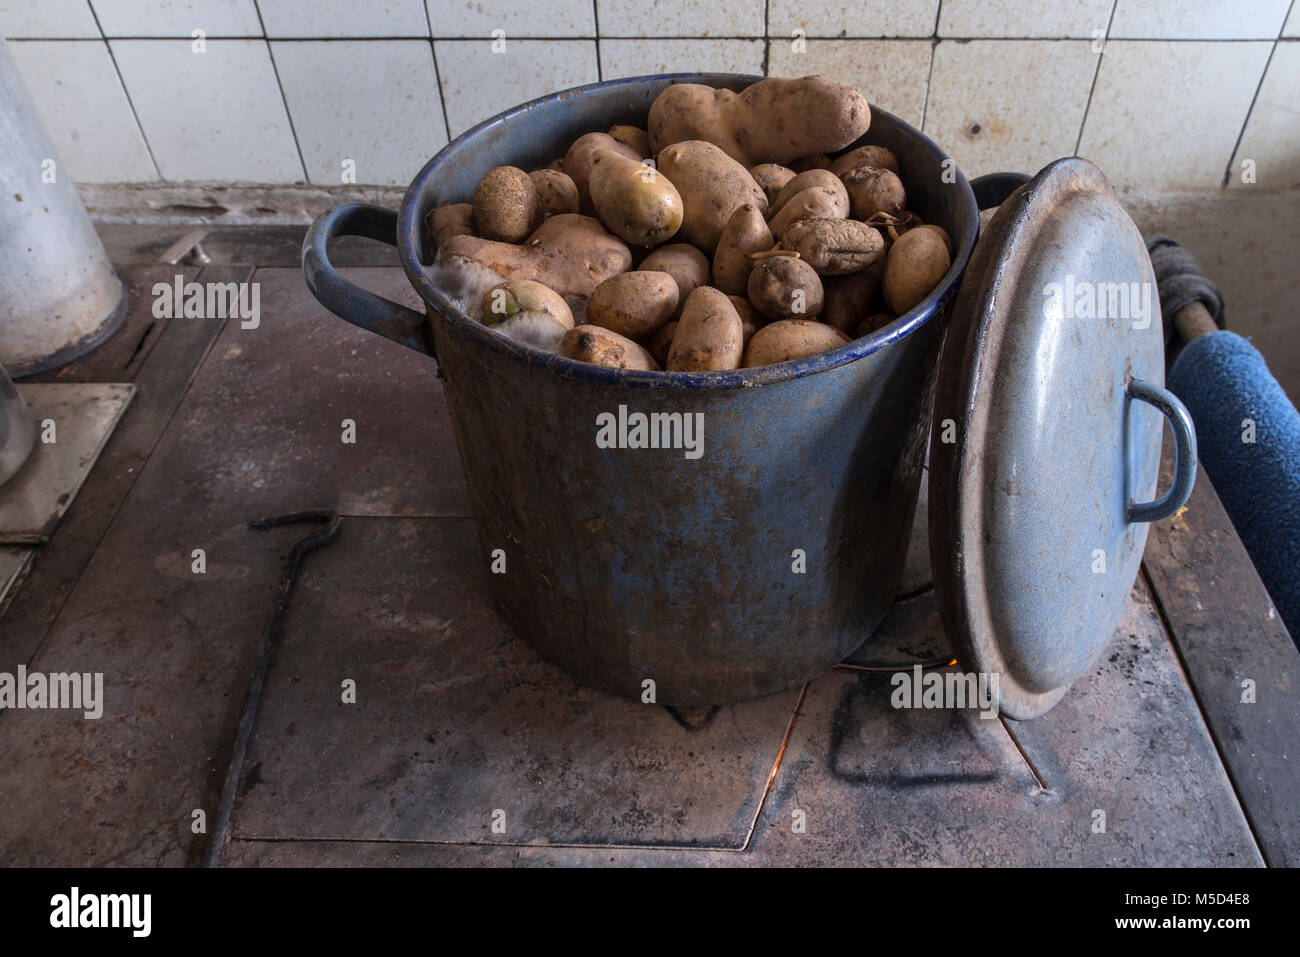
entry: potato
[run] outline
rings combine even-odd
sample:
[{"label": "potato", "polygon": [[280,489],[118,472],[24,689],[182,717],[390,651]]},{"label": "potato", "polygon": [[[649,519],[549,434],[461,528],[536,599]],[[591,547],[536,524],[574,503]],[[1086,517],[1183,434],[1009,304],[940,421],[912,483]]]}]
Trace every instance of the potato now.
[{"label": "potato", "polygon": [[739,315],[727,295],[716,289],[705,286],[693,291],[685,303],[669,354],[666,368],[670,371],[718,371],[738,368],[743,353],[744,345],[743,325]]},{"label": "potato", "polygon": [[883,256],[865,269],[844,276],[828,276],[823,278],[824,304],[818,319],[842,332],[848,333],[859,325],[864,317],[880,310],[883,300],[880,293],[885,263]]},{"label": "potato", "polygon": [[646,347],[658,364],[666,366],[669,352],[678,326],[678,321],[672,320],[660,327],[650,338]]},{"label": "potato", "polygon": [[746,203],[735,211],[722,232],[714,254],[712,270],[713,286],[728,295],[743,295],[747,289],[749,276],[755,262],[747,257],[749,253],[767,251],[773,247],[774,239],[763,216],[753,204]]},{"label": "potato", "polygon": [[560,354],[571,359],[609,367],[636,370],[655,370],[659,367],[652,355],[640,345],[610,330],[594,325],[580,325],[568,331],[561,342]]},{"label": "potato", "polygon": [[587,323],[604,327],[629,338],[640,339],[649,336],[670,319],[678,305],[678,288],[672,276],[664,272],[650,271],[637,271],[623,273],[609,278],[596,287],[589,300],[587,308]]},{"label": "potato", "polygon": [[820,186],[803,190],[787,202],[780,212],[769,221],[769,226],[773,234],[778,240],[782,240],[787,229],[796,222],[805,219],[843,219],[849,215],[849,200],[841,185],[840,191]]},{"label": "potato", "polygon": [[475,191],[472,204],[474,224],[479,235],[490,240],[512,243],[521,242],[540,225],[544,215],[541,201],[529,175],[517,167],[504,166],[491,169],[480,181]]},{"label": "potato", "polygon": [[494,325],[518,314],[531,312],[544,314],[567,329],[574,327],[574,317],[564,298],[548,287],[536,281],[515,279],[504,282],[491,289],[483,298],[482,307],[483,323],[489,325]]},{"label": "potato", "polygon": [[638,162],[643,158],[638,151],[604,133],[594,132],[579,137],[570,147],[563,160],[563,170],[573,181],[578,191],[580,203],[580,212],[589,216],[595,212],[588,187],[591,168],[596,153],[602,150],[611,150]]},{"label": "potato", "polygon": [[831,164],[829,158],[824,154],[816,154],[793,161],[789,167],[797,173],[796,174],[819,169],[827,170]]},{"label": "potato", "polygon": [[660,93],[650,107],[647,126],[651,149],[657,154],[667,146],[689,140],[702,140],[712,143],[746,167],[767,163],[787,164],[813,154],[840,151],[864,134],[870,126],[870,108],[865,97],[852,88],[816,75],[799,79],[769,78],[754,83],[739,93],[698,84],[673,84]]},{"label": "potato", "polygon": [[748,298],[759,313],[768,319],[781,320],[798,317],[809,318],[817,316],[823,307],[824,293],[820,278],[809,264],[793,256],[782,255],[761,259],[751,272],[748,283]]},{"label": "potato", "polygon": [[817,354],[836,348],[849,342],[848,337],[838,330],[819,322],[808,320],[795,319],[778,321],[757,330],[743,356],[743,367],[755,367],[769,365]]},{"label": "potato", "polygon": [[567,174],[554,169],[543,169],[530,172],[529,176],[536,190],[545,214],[550,215],[579,212],[580,202],[576,186]]},{"label": "potato", "polygon": [[885,252],[885,241],[877,230],[859,220],[841,219],[803,219],[794,223],[786,230],[782,240],[782,247],[799,253],[801,259],[809,264],[822,276],[842,275],[857,272],[881,258]]},{"label": "potato", "polygon": [[774,203],[769,204],[768,217],[772,218],[795,196],[807,188],[824,187],[838,194],[843,191],[846,201],[848,194],[838,176],[825,169],[812,169],[796,175],[779,193]]},{"label": "potato", "polygon": [[674,319],[678,315],[691,291],[709,282],[710,272],[709,259],[698,249],[688,243],[674,243],[659,247],[649,254],[639,266],[638,270],[663,272],[672,276],[678,286],[678,301]]},{"label": "potato", "polygon": [[951,258],[940,230],[936,227],[918,227],[905,233],[892,245],[887,256],[883,282],[885,300],[893,312],[900,316],[912,309],[935,289],[951,266]]},{"label": "potato", "polygon": [[897,174],[899,170],[898,162],[893,152],[882,146],[874,145],[867,145],[856,148],[831,162],[830,170],[837,176],[843,176],[857,167],[865,165],[889,170]]},{"label": "potato", "polygon": [[747,346],[750,340],[761,324],[760,318],[746,296],[740,295],[728,295],[729,299],[736,310],[742,322],[743,338],[744,345]]},{"label": "potato", "polygon": [[667,147],[658,154],[659,170],[674,184],[681,195],[684,209],[681,237],[711,256],[728,221],[740,206],[750,203],[765,214],[767,206],[766,197],[745,168],[714,145],[701,141],[687,141]]},{"label": "potato", "polygon": [[861,338],[889,325],[896,320],[897,316],[890,312],[879,312],[866,316],[854,329],[852,334],[854,339]]},{"label": "potato", "polygon": [[906,200],[905,190],[898,176],[889,170],[868,166],[858,166],[844,175],[842,179],[848,193],[854,218],[864,220],[879,212],[897,216],[904,211]]},{"label": "potato", "polygon": [[907,214],[913,217],[915,222],[910,229],[930,230],[941,239],[950,257],[951,257],[953,249],[951,239],[946,231],[937,225],[922,223],[919,218],[912,214]]},{"label": "potato", "polygon": [[428,212],[424,220],[425,232],[424,239],[426,250],[430,255],[441,248],[451,237],[459,235],[476,236],[472,204],[465,203],[439,205]]},{"label": "potato", "polygon": [[612,138],[634,150],[643,158],[648,158],[652,155],[649,146],[648,134],[645,130],[629,125],[614,125],[608,132]]},{"label": "potato", "polygon": [[756,165],[749,170],[750,175],[764,192],[770,208],[783,187],[796,175],[794,171],[778,164],[769,164]]},{"label": "potato", "polygon": [[598,220],[576,214],[562,214],[548,218],[522,245],[495,242],[468,236],[454,236],[444,246],[445,253],[468,256],[491,268],[506,279],[528,279],[540,282],[562,295],[589,296],[602,281],[631,267],[631,253],[622,241],[605,230]]},{"label": "potato", "polygon": [[683,205],[681,196],[671,181],[653,166],[634,161],[611,150],[597,150],[592,157],[588,185],[593,205],[599,217],[608,229],[629,243],[641,246],[655,246],[671,238],[681,227],[683,219]]}]

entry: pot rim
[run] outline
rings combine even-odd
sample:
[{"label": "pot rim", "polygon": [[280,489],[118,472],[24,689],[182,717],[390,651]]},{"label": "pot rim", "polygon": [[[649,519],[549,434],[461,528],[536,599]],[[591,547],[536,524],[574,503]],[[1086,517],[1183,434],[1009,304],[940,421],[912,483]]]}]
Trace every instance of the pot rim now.
[{"label": "pot rim", "polygon": [[[429,323],[435,322],[435,315],[459,334],[526,365],[545,368],[568,379],[643,389],[680,389],[729,390],[788,381],[828,371],[870,355],[910,335],[935,317],[955,294],[974,247],[978,231],[978,208],[971,186],[955,162],[953,168],[966,211],[952,264],[940,283],[923,301],[892,323],[868,335],[826,352],[767,366],[711,372],[625,370],[596,365],[520,345],[463,314],[435,284],[420,261],[422,217],[416,215],[416,205],[427,184],[454,147],[543,104],[572,99],[588,91],[655,81],[674,83],[696,82],[714,86],[718,80],[759,82],[764,77],[717,73],[677,73],[647,75],[600,81],[554,92],[517,105],[480,123],[456,137],[431,158],[410,183],[401,203],[396,240],[402,268],[427,307]],[[934,158],[937,169],[949,158],[929,137],[894,115],[871,104],[872,116],[886,116]]]}]

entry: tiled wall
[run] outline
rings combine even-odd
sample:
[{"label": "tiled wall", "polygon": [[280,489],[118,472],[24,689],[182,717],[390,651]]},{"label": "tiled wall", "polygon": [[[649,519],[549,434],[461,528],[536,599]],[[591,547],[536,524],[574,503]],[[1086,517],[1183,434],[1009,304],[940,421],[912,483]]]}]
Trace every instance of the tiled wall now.
[{"label": "tiled wall", "polygon": [[[84,182],[209,182],[341,184],[350,159],[357,184],[403,185],[442,144],[500,109],[543,93],[605,78],[670,71],[708,70],[785,75],[823,74],[857,86],[876,104],[925,129],[971,176],[997,169],[1036,170],[1051,159],[1077,152],[1096,161],[1119,184],[1158,189],[1241,186],[1244,161],[1251,160],[1258,189],[1300,184],[1300,14],[1289,0],[845,0],[156,0],[0,0],[0,29],[73,175]],[[203,30],[205,51],[194,52],[195,30]]]}]

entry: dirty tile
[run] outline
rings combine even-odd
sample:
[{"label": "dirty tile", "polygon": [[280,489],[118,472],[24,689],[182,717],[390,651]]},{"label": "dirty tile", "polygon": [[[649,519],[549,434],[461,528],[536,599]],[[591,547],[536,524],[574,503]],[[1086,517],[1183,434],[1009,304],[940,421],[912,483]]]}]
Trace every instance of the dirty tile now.
[{"label": "dirty tile", "polygon": [[1073,155],[1098,60],[1087,42],[1075,40],[1045,41],[978,40],[966,43],[942,42],[936,47],[924,131],[949,154],[968,177],[1004,170],[1034,173],[1053,159]]},{"label": "dirty tile", "polygon": [[314,0],[309,5],[293,0],[259,0],[258,5],[267,36],[271,38],[414,37],[429,37],[429,27],[423,0],[387,0],[382,4],[369,3],[364,0]]},{"label": "dirty tile", "polygon": [[486,4],[478,0],[425,0],[433,37],[492,37],[497,30],[504,31],[505,37],[552,37],[557,38],[592,37],[596,35],[594,6],[591,0],[551,0],[541,12],[531,0],[495,0]]},{"label": "dirty tile", "polygon": [[1282,37],[1293,38],[1300,37],[1300,9],[1293,4],[1292,8],[1281,33]]},{"label": "dirty tile", "polygon": [[601,39],[600,50],[603,78],[607,80],[623,77],[678,72],[719,72],[747,74],[761,76],[763,71],[764,40],[698,40],[662,39],[649,42],[635,40]]},{"label": "dirty tile", "polygon": [[1105,37],[1114,0],[1056,0],[1052,3],[1043,3],[1039,0],[944,0],[940,12],[938,33],[940,37],[985,38],[1007,37],[1028,38],[1092,38],[1095,30]]},{"label": "dirty tile", "polygon": [[254,0],[90,0],[105,37],[191,37],[194,29],[202,29],[208,37],[260,36],[262,32]]},{"label": "dirty tile", "polygon": [[[348,520],[335,547],[317,553],[295,592],[293,612],[277,651],[234,815],[235,837],[416,840],[479,843],[743,847],[786,733],[799,691],[725,708],[673,710],[584,688],[511,635],[489,605],[487,572],[474,524],[467,520]],[[341,703],[342,681],[355,681],[356,705]],[[497,811],[505,830],[491,829]]]},{"label": "dirty tile", "polygon": [[[734,0],[726,4],[711,5],[693,0],[665,0],[651,4],[638,0],[596,0],[601,39],[609,37],[762,37],[764,33],[764,0]],[[636,75],[624,72],[617,75]]]},{"label": "dirty tile", "polygon": [[510,107],[553,92],[598,81],[596,46],[594,41],[559,41],[507,40],[501,53],[495,53],[491,41],[439,41],[435,43],[435,53],[452,137]]},{"label": "dirty tile", "polygon": [[303,180],[303,170],[267,46],[263,41],[209,40],[204,54],[193,53],[189,43],[163,40],[114,40],[110,46],[163,178],[174,180],[209,180],[231,182],[291,183]]},{"label": "dirty tile", "polygon": [[773,38],[770,43],[769,75],[791,77],[819,74],[854,87],[864,93],[871,104],[892,113],[918,129],[922,124],[931,57],[930,41],[817,40],[793,41]]},{"label": "dirty tile", "polygon": [[[1259,866],[1262,861],[1145,587],[1139,584],[1102,661],[1045,717],[1021,723],[982,719],[972,710],[893,709],[891,674],[837,670],[811,683],[749,851],[754,862],[894,866]],[[1030,755],[1031,769],[1008,733],[1009,726]]]},{"label": "dirty tile", "polygon": [[8,45],[30,96],[59,153],[74,179],[80,182],[147,182],[159,178],[106,45],[102,42],[62,41],[32,41]]},{"label": "dirty tile", "polygon": [[[1218,43],[1204,42],[1147,42],[1114,40],[1107,43],[1084,126],[1079,154],[1097,164],[1114,183],[1154,189],[1219,188],[1272,46],[1263,42]],[[1177,85],[1167,82],[1172,75],[1181,78]]]},{"label": "dirty tile", "polygon": [[889,4],[838,2],[807,2],[803,0],[769,0],[769,37],[775,40],[792,37],[795,30],[802,30],[807,37],[920,37],[933,35],[940,0],[898,0]]},{"label": "dirty tile", "polygon": [[1113,38],[1153,39],[1160,38],[1201,39],[1249,39],[1277,37],[1291,0],[1259,0],[1246,4],[1232,0],[1117,0],[1109,36]]},{"label": "dirty tile", "polygon": [[43,0],[39,3],[33,3],[28,0],[4,0],[0,5],[0,37],[11,38],[100,38],[100,32],[86,0]]},{"label": "dirty tile", "polygon": [[[1300,185],[1300,121],[1297,117],[1296,99],[1300,86],[1300,44],[1278,43],[1274,49],[1231,167],[1228,184],[1231,188],[1272,190],[1287,189]],[[1244,181],[1244,165],[1248,159],[1254,162],[1253,183]]]},{"label": "dirty tile", "polygon": [[[447,140],[432,52],[427,40],[339,40],[325,42],[273,41],[272,52],[311,183],[332,186],[344,183],[345,161],[352,161],[350,183],[405,186]],[[321,96],[321,90],[333,91],[331,96]]]}]

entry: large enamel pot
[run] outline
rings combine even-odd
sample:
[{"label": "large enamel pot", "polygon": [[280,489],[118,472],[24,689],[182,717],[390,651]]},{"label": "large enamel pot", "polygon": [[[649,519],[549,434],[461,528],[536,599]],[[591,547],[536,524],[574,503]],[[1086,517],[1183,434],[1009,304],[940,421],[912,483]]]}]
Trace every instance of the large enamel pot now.
[{"label": "large enamel pot", "polygon": [[[956,249],[952,269],[928,298],[894,324],[833,351],[776,366],[715,373],[646,373],[608,369],[524,349],[460,315],[430,279],[420,223],[435,205],[469,200],[481,175],[499,164],[535,169],[560,154],[582,133],[624,123],[642,125],[654,96],[674,81],[741,89],[758,77],[694,74],[614,80],[559,93],[511,109],[460,136],[430,161],[413,181],[398,212],[354,203],[336,208],[316,222],[304,243],[303,268],[310,289],[335,315],[437,358],[486,562],[505,572],[489,575],[495,600],[513,629],[540,652],[583,681],[620,693],[678,705],[722,704],[792,688],[826,670],[869,637],[889,607],[902,574],[926,448],[933,375],[948,309],[977,237],[978,212],[970,184],[929,138],[886,112],[876,110],[864,141],[884,145],[897,154],[912,210],[948,231]],[[327,242],[340,235],[362,235],[396,244],[405,272],[427,307],[426,317],[343,281],[327,259]],[[702,455],[689,458],[683,448],[602,448],[597,445],[598,416],[625,413],[701,413],[704,426]]]}]

